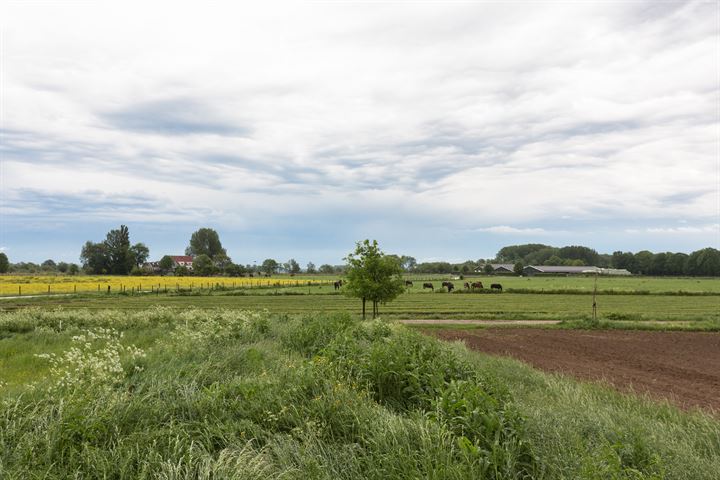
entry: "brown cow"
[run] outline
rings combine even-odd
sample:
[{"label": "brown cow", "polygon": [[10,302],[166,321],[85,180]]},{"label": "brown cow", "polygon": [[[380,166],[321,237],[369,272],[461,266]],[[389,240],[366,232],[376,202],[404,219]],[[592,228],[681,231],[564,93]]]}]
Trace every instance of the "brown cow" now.
[{"label": "brown cow", "polygon": [[472,289],[482,289],[484,288],[482,282],[475,282],[471,284]]}]

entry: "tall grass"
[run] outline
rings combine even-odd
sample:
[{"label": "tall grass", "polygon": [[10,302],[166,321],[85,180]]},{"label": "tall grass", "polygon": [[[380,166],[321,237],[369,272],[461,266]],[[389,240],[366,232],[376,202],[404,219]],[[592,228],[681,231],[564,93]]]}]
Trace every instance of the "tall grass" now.
[{"label": "tall grass", "polygon": [[[446,344],[383,321],[361,322],[342,314],[292,316],[227,310],[173,310],[157,308],[142,311],[64,312],[24,311],[0,315],[0,346],[9,341],[43,342],[53,334],[62,340],[53,344],[55,356],[32,357],[48,365],[32,386],[0,394],[0,478],[101,478],[232,479],[259,478],[318,479],[615,478],[711,478],[720,468],[719,422],[702,414],[689,414],[534,371],[518,363],[481,357],[456,344]],[[140,343],[138,332],[151,332],[153,343]]]}]

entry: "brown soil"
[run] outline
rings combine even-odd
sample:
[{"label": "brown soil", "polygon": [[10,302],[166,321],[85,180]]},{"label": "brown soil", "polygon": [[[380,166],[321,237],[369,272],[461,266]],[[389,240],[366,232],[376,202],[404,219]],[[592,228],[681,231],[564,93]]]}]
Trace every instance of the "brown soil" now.
[{"label": "brown soil", "polygon": [[621,390],[646,393],[653,397],[666,399],[683,408],[699,407],[720,413],[720,334],[697,332],[546,330],[523,328],[503,328],[475,330],[426,330],[426,333],[448,340],[464,340],[470,348],[491,354],[512,356],[545,371],[565,373],[585,380],[606,381]]}]

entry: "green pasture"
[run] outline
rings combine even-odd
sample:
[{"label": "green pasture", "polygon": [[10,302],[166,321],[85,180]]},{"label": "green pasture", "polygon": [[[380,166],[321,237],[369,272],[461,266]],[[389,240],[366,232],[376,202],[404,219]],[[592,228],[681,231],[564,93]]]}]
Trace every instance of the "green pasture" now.
[{"label": "green pasture", "polygon": [[[109,295],[56,297],[0,300],[0,309],[11,310],[25,307],[60,308],[66,309],[85,308],[100,310],[111,308],[115,309],[136,310],[158,305],[181,309],[193,307],[204,309],[226,308],[233,309],[255,309],[281,313],[338,312],[360,313],[360,301],[340,294],[324,295],[290,294],[279,290],[277,294],[246,294],[242,292],[219,292],[211,294],[159,295]],[[545,319],[578,320],[590,319],[592,312],[592,296],[573,294],[527,294],[501,293],[487,294],[407,293],[380,308],[381,316],[396,318],[498,319]],[[720,322],[720,296],[628,295],[598,295],[597,300],[598,318],[602,320],[712,321]]]}]

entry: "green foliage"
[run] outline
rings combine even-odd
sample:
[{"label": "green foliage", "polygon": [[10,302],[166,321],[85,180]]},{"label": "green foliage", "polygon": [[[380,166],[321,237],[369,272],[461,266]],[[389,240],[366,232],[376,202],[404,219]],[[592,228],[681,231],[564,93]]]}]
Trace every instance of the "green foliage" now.
[{"label": "green foliage", "polygon": [[137,266],[145,261],[149,254],[149,250],[144,244],[140,243],[131,246],[128,227],[122,224],[119,229],[114,229],[107,233],[105,240],[100,243],[86,242],[81,251],[80,258],[83,263],[83,267],[88,273],[99,274],[111,274],[126,275],[130,273],[133,266]]},{"label": "green foliage", "polygon": [[378,307],[380,303],[384,304],[394,299],[404,292],[404,281],[402,277],[402,269],[397,257],[384,255],[376,241],[365,240],[356,244],[356,249],[346,257],[347,267],[346,276],[348,284],[343,292],[348,296],[362,299],[363,305],[363,315],[365,315],[365,300],[371,301],[373,306],[373,319],[378,313]]},{"label": "green foliage", "polygon": [[522,262],[516,262],[513,267],[513,271],[515,274],[516,275],[520,276],[523,274],[524,266]]},{"label": "green foliage", "polygon": [[317,271],[315,264],[309,261],[306,267],[306,273],[310,274],[314,274],[318,272]]},{"label": "green foliage", "polygon": [[168,272],[173,268],[174,264],[174,262],[171,256],[167,255],[164,255],[159,262],[159,266],[162,271],[164,272]]},{"label": "green foliage", "polygon": [[208,276],[213,274],[216,269],[212,259],[208,255],[202,254],[193,259],[193,272],[197,275],[204,276]]},{"label": "green foliage", "polygon": [[7,256],[4,252],[0,252],[0,273],[7,273],[9,269],[9,260]]},{"label": "green foliage", "polygon": [[458,344],[443,343],[379,321],[358,323],[346,315],[275,316],[246,311],[154,308],[135,312],[116,310],[43,311],[39,309],[0,314],[0,353],[16,347],[46,355],[27,357],[33,383],[11,393],[2,386],[9,369],[0,369],[0,478],[229,478],[418,479],[634,479],[714,479],[720,467],[720,425],[716,418],[617,393],[609,388],[538,372],[517,361],[474,354]]},{"label": "green foliage", "polygon": [[205,255],[212,258],[219,254],[227,255],[226,251],[222,246],[218,233],[214,229],[208,228],[201,228],[192,233],[189,244],[185,251],[186,255],[190,255],[194,256]]},{"label": "green foliage", "polygon": [[262,264],[261,267],[261,271],[262,271],[269,275],[276,273],[277,270],[279,266],[277,261],[273,259],[265,259]]},{"label": "green foliage", "polygon": [[327,264],[322,264],[319,269],[319,273],[328,275],[336,273],[336,272],[335,268],[331,265]]},{"label": "green foliage", "polygon": [[720,251],[713,248],[707,248],[694,252],[687,258],[687,270],[690,275],[712,276],[720,276]]},{"label": "green foliage", "polygon": [[146,262],[149,256],[149,248],[145,244],[141,243],[137,243],[130,248],[130,252],[134,260],[135,266],[139,267]]},{"label": "green foliage", "polygon": [[299,264],[298,263],[295,259],[290,259],[287,264],[287,272],[291,274],[296,274],[300,273],[301,269]]}]

